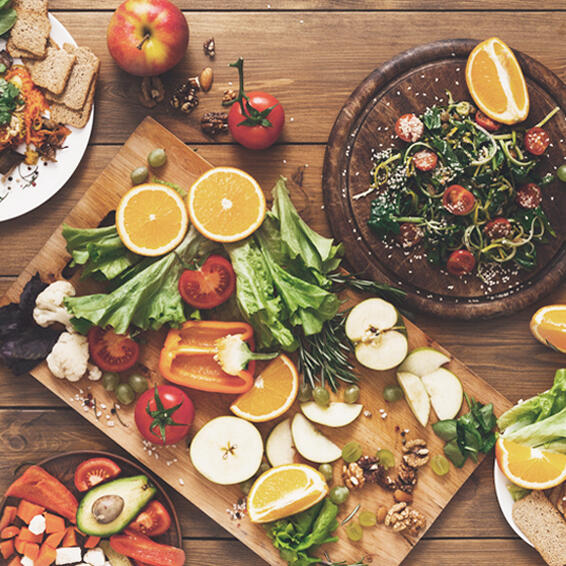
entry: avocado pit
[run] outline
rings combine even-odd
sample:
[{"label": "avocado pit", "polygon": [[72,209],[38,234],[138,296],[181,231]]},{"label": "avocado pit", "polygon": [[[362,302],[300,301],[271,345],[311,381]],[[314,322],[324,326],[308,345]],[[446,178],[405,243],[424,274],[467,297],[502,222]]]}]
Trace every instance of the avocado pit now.
[{"label": "avocado pit", "polygon": [[115,520],[119,516],[123,509],[125,503],[123,498],[117,495],[105,495],[95,500],[92,506],[92,514],[97,522],[103,524],[107,524]]}]

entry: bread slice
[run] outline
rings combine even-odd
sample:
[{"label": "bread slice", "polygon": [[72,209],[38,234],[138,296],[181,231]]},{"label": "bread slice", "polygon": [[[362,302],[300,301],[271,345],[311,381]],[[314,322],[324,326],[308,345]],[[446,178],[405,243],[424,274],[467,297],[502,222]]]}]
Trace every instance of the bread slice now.
[{"label": "bread slice", "polygon": [[63,49],[69,53],[76,56],[76,60],[64,90],[61,94],[57,95],[50,92],[46,92],[46,96],[48,100],[62,104],[73,110],[81,110],[85,104],[90,88],[92,82],[99,69],[100,61],[96,55],[87,47],[77,47],[70,44],[64,44]]},{"label": "bread slice", "polygon": [[28,69],[32,79],[35,84],[48,90],[55,94],[60,94],[64,90],[76,59],[75,55],[57,47],[48,47],[46,57],[41,60],[35,60],[23,59],[25,65]]},{"label": "bread slice", "polygon": [[84,105],[81,110],[72,110],[63,104],[57,103],[52,103],[50,106],[50,116],[53,121],[79,128],[83,128],[89,120],[93,104],[98,75],[97,73],[91,82],[90,88]]},{"label": "bread slice", "polygon": [[12,7],[17,11],[25,10],[37,13],[38,14],[48,15],[48,0],[13,0]]},{"label": "bread slice", "polygon": [[514,503],[512,513],[513,518],[518,527],[535,547],[549,566],[566,566],[566,523],[559,512],[541,491],[533,491],[531,494]]},{"label": "bread slice", "polygon": [[28,51],[18,48],[14,45],[13,41],[10,37],[6,43],[6,49],[10,55],[14,58],[42,59],[42,57],[37,57],[32,53]]},{"label": "bread slice", "polygon": [[42,13],[37,13],[30,10],[20,9],[17,11],[18,17],[11,31],[10,37],[14,46],[19,49],[32,53],[35,57],[43,57],[46,51],[48,38],[51,30],[51,25],[48,16]]}]

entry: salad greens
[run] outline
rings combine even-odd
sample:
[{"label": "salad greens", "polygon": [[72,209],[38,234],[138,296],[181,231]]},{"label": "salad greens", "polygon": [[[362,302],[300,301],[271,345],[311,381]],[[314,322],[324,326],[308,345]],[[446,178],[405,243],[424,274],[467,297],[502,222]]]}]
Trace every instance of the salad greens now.
[{"label": "salad greens", "polygon": [[[7,81],[3,78],[0,78],[0,125],[4,125],[10,122],[13,113],[19,103],[20,91],[15,85]],[[2,11],[0,11],[0,27],[2,24]]]},{"label": "salad greens", "polygon": [[0,0],[0,35],[7,33],[14,25],[17,19],[17,12],[13,9],[11,0]]}]

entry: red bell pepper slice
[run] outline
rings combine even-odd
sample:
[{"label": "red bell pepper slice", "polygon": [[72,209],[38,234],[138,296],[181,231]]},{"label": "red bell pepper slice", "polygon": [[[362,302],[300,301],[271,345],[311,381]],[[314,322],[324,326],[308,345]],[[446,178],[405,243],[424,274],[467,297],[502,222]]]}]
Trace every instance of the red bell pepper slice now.
[{"label": "red bell pepper slice", "polygon": [[157,543],[148,537],[140,535],[127,534],[114,535],[110,537],[110,545],[116,551],[136,561],[140,561],[150,566],[183,566],[185,562],[185,553],[182,549],[175,547]]}]

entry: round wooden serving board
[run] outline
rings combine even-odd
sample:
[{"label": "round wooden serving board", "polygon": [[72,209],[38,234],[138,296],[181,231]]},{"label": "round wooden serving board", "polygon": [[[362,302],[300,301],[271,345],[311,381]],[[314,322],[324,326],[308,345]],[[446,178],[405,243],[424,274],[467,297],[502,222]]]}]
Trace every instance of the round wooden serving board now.
[{"label": "round wooden serving board", "polygon": [[[372,72],[353,92],[340,112],[329,137],[323,169],[323,190],[326,210],[334,236],[344,242],[347,260],[355,272],[366,273],[378,281],[394,284],[406,290],[408,306],[443,317],[465,319],[503,315],[522,309],[550,291],[566,274],[566,186],[557,180],[543,189],[544,195],[543,206],[557,234],[549,243],[538,247],[538,267],[531,272],[524,271],[489,286],[474,275],[463,278],[452,276],[428,262],[418,248],[408,252],[397,246],[382,242],[367,226],[373,194],[357,200],[353,196],[368,190],[372,165],[372,150],[379,151],[400,145],[393,131],[397,116],[411,112],[421,114],[430,105],[446,103],[446,90],[450,90],[456,100],[471,100],[465,83],[465,65],[469,53],[478,42],[474,40],[460,39],[436,42],[414,48],[401,54]],[[564,160],[566,152],[566,123],[564,111],[566,104],[566,87],[557,76],[540,63],[526,55],[516,52],[527,81],[532,106],[525,125],[534,125],[557,105],[562,109],[544,126],[553,143],[539,166],[541,172],[554,171]]]}]

